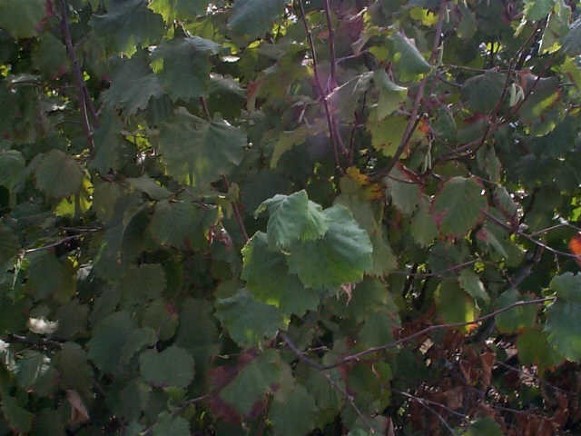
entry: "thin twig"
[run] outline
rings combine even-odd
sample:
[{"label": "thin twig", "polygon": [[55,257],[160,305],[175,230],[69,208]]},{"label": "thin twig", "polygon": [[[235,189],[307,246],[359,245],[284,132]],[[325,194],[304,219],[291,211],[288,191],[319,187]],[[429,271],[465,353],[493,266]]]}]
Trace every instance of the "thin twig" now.
[{"label": "thin twig", "polygon": [[[241,214],[238,202],[236,201],[232,201],[232,207],[235,219],[240,230],[244,238],[245,242],[246,242],[250,239],[245,226],[242,214]],[[222,176],[225,187],[227,193],[230,188],[230,184],[228,179],[226,176]]]},{"label": "thin twig", "polygon": [[331,145],[332,147],[336,166],[339,171],[343,173],[340,157],[339,148],[339,144],[337,136],[337,131],[331,110],[327,98],[328,93],[323,88],[319,71],[319,67],[314,43],[310,29],[307,21],[306,14],[302,0],[297,0],[300,10],[300,18],[304,28],[312,59],[313,65],[313,71],[316,89],[323,106],[328,127]]},{"label": "thin twig", "polygon": [[81,234],[75,234],[77,235],[73,235],[65,237],[59,240],[49,244],[42,246],[23,250],[24,255],[44,250],[46,250],[58,247],[60,245],[72,240],[78,239],[84,236]]},{"label": "thin twig", "polygon": [[440,403],[435,402],[422,398],[416,397],[410,394],[398,390],[392,389],[392,391],[409,399],[416,402],[437,417],[438,419],[446,428],[452,435],[456,435],[456,432],[440,414],[429,405],[431,404],[436,405],[443,408],[448,411],[461,417],[462,417],[465,422],[468,418],[468,417],[452,410]]},{"label": "thin twig", "polygon": [[330,82],[329,91],[332,91],[337,85],[336,68],[337,64],[336,59],[334,37],[334,31],[332,23],[330,5],[330,0],[324,0],[323,4],[325,12],[326,19],[328,31],[329,60],[330,62]]},{"label": "thin twig", "polygon": [[77,82],[79,106],[81,114],[82,126],[90,149],[94,149],[93,132],[92,122],[95,126],[98,122],[97,114],[84,81],[72,39],[68,14],[68,5],[67,0],[60,0],[61,10],[61,28],[68,56],[71,63],[72,72],[76,82]]},{"label": "thin twig", "polygon": [[[371,433],[375,433],[374,427],[369,421],[368,417],[364,415],[355,402],[354,397],[347,392],[347,390],[338,385],[332,378],[330,374],[326,373],[322,373],[323,377],[325,377],[329,384],[338,392],[343,395],[358,416],[370,429]],[[298,359],[308,365],[320,371],[324,370],[324,366],[307,357],[286,334],[281,332],[279,336],[285,343],[289,349],[293,352]]]},{"label": "thin twig", "polygon": [[[420,120],[419,113],[424,94],[425,88],[430,75],[427,73],[420,83],[416,94],[409,119],[400,142],[391,160],[386,167],[381,169],[381,174],[385,175],[389,174],[400,158],[407,147]],[[442,37],[442,30],[446,15],[447,0],[442,0],[440,4],[439,17],[436,27],[432,50],[429,62],[433,64],[437,57]]]},{"label": "thin twig", "polygon": [[372,347],[360,352],[345,357],[333,364],[324,366],[323,369],[327,370],[335,368],[351,362],[358,361],[365,356],[394,348],[402,344],[435,331],[475,325],[515,308],[524,306],[540,304],[555,300],[557,297],[547,297],[543,298],[535,299],[524,301],[518,301],[495,311],[475,319],[473,321],[438,324],[427,327],[410,335],[404,337],[381,346]]}]

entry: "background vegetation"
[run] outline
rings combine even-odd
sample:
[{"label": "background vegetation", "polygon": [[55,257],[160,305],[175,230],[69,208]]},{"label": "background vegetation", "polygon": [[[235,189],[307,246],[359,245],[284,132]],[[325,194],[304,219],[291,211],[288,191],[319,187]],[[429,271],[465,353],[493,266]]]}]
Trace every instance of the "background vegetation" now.
[{"label": "background vegetation", "polygon": [[238,0],[0,0],[0,433],[171,435],[429,434],[544,435],[581,432],[581,281],[575,255],[581,253],[581,237],[576,237],[581,211],[581,23],[577,2],[562,0]]}]

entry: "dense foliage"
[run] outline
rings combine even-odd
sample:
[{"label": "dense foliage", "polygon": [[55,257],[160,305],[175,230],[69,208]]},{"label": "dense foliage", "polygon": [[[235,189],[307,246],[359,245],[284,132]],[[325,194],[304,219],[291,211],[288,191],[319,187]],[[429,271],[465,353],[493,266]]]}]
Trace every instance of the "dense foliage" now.
[{"label": "dense foliage", "polygon": [[575,256],[581,241],[576,235],[581,214],[581,18],[575,0],[217,0],[0,0],[0,434],[265,434],[534,434],[581,433],[581,277]]}]

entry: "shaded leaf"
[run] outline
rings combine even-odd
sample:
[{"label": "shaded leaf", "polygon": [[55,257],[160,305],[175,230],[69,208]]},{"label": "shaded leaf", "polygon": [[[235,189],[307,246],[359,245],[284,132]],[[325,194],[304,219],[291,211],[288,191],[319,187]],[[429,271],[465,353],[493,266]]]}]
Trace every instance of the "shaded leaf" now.
[{"label": "shaded leaf", "polygon": [[465,291],[475,299],[482,302],[486,303],[490,301],[490,298],[486,291],[484,285],[477,274],[473,270],[467,269],[463,269],[458,278],[459,283],[462,289]]},{"label": "shaded leaf", "polygon": [[274,384],[278,382],[282,372],[283,363],[281,362],[279,354],[273,350],[266,350],[242,369],[233,381],[226,386],[220,393],[220,397],[243,415],[249,414],[256,402],[260,400],[266,393],[271,391]]},{"label": "shaded leaf", "polygon": [[315,414],[317,410],[314,399],[302,385],[297,384],[290,390],[281,389],[275,395],[268,415],[273,423],[274,430],[276,435],[285,435],[292,436],[302,434],[308,434],[315,426]]},{"label": "shaded leaf", "polygon": [[61,198],[78,193],[81,187],[83,176],[83,171],[78,163],[72,158],[60,150],[53,149],[42,157],[35,171],[36,186],[50,197]]},{"label": "shaded leaf", "polygon": [[183,349],[176,346],[171,346],[160,352],[153,350],[146,350],[140,356],[140,370],[141,374],[146,381],[156,387],[167,387],[172,386],[186,388],[194,378],[194,360],[190,354]]},{"label": "shaded leaf", "polygon": [[254,38],[262,35],[271,29],[276,18],[281,15],[284,9],[285,0],[236,0],[228,24],[228,28],[236,34],[244,35],[250,38]]},{"label": "shaded leaf", "polygon": [[18,239],[14,232],[6,226],[0,222],[0,266],[7,262],[17,254],[20,248],[20,244]]},{"label": "shaded leaf", "polygon": [[9,394],[4,388],[1,396],[2,400],[1,409],[8,424],[13,431],[20,433],[25,433],[29,432],[32,426],[32,422],[34,415],[19,404],[17,399]]},{"label": "shaded leaf", "polygon": [[0,0],[0,27],[8,31],[14,38],[29,38],[35,36],[38,30],[37,26],[45,14],[45,0]]},{"label": "shaded leaf", "polygon": [[517,343],[519,361],[524,365],[536,365],[541,373],[548,369],[552,368],[559,364],[564,359],[561,355],[555,351],[548,341],[547,334],[536,329],[530,329],[522,333],[518,336]]},{"label": "shaded leaf", "polygon": [[[441,282],[436,291],[435,296],[436,303],[439,316],[447,323],[468,322],[473,321],[477,316],[477,311],[475,307],[474,301],[459,285],[457,281],[448,279]],[[470,327],[464,327],[465,331]]]},{"label": "shaded leaf", "polygon": [[[535,322],[537,314],[537,306],[533,305],[526,305],[524,306],[516,307],[505,312],[501,313],[496,316],[496,325],[499,331],[503,333],[515,333],[517,332],[533,326]],[[496,301],[496,308],[499,309],[507,306],[521,300],[527,300],[515,289],[511,289],[501,294]]]},{"label": "shaded leaf", "polygon": [[569,360],[578,362],[581,361],[581,303],[576,301],[557,300],[546,310],[547,319],[544,330],[547,334],[548,341],[556,351]]},{"label": "shaded leaf", "polygon": [[0,186],[3,186],[12,191],[23,179],[25,168],[25,162],[24,158],[20,152],[16,150],[8,150],[4,151],[0,151]]},{"label": "shaded leaf", "polygon": [[433,217],[430,212],[430,202],[424,197],[421,198],[418,209],[414,215],[411,222],[411,233],[416,242],[421,246],[425,247],[432,243],[434,239],[438,234],[438,229]]},{"label": "shaded leaf", "polygon": [[506,74],[497,72],[486,72],[484,74],[472,77],[465,82],[462,88],[462,97],[467,104],[474,112],[487,113],[494,109],[502,95],[506,80]]},{"label": "shaded leaf", "polygon": [[562,42],[562,49],[568,54],[572,56],[576,56],[581,54],[581,18],[577,18],[571,25],[568,33],[563,37]]},{"label": "shaded leaf", "polygon": [[288,315],[294,314],[301,317],[308,310],[316,309],[320,298],[318,293],[313,290],[306,289],[296,275],[289,273],[284,254],[277,252],[270,251],[266,235],[258,231],[244,247],[242,251],[244,265],[242,275],[242,279],[246,280],[246,286],[259,301],[274,305],[280,309],[283,314]]},{"label": "shaded leaf", "polygon": [[486,200],[482,193],[482,186],[472,179],[460,177],[453,177],[445,183],[443,187],[437,195],[434,201],[433,210],[434,217],[441,232],[446,235],[450,235],[459,237],[462,236],[475,226],[480,219],[482,211],[486,206]]},{"label": "shaded leaf", "polygon": [[169,435],[176,436],[190,436],[190,425],[187,420],[179,416],[175,416],[167,412],[161,413],[157,422],[153,427],[152,431],[154,436],[165,436]]},{"label": "shaded leaf", "polygon": [[129,59],[122,62],[113,75],[110,88],[102,93],[103,102],[110,107],[123,110],[126,115],[131,115],[147,107],[149,100],[153,97],[159,97],[163,92],[161,85],[156,75],[151,71],[144,53],[140,52]]},{"label": "shaded leaf", "polygon": [[275,307],[255,300],[249,292],[243,289],[238,291],[236,294],[229,298],[218,300],[217,305],[216,316],[227,329],[233,340],[242,346],[254,346],[266,338],[272,338],[283,325],[282,315]]}]

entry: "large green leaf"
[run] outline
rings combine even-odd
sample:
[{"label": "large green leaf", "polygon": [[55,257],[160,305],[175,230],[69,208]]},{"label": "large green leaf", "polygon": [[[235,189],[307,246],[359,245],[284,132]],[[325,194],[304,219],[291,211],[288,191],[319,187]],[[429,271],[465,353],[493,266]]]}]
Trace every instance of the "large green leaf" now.
[{"label": "large green leaf", "polygon": [[517,343],[519,361],[524,365],[535,365],[541,373],[548,369],[552,368],[562,362],[563,358],[549,343],[546,333],[536,329],[530,329],[520,334],[518,338]]},{"label": "large green leaf", "polygon": [[14,397],[8,394],[8,392],[3,387],[1,398],[2,400],[1,409],[8,424],[12,430],[18,433],[26,433],[30,431],[34,415],[20,405],[18,400]]},{"label": "large green leaf", "polygon": [[394,206],[401,212],[406,215],[411,215],[415,210],[421,199],[421,190],[417,183],[408,176],[400,168],[396,167],[390,172],[390,174],[385,180],[387,187],[387,192],[389,195]]},{"label": "large green leaf", "polygon": [[132,52],[135,46],[146,46],[158,42],[164,34],[164,23],[162,17],[150,10],[147,6],[148,2],[144,0],[110,0],[108,3],[108,9],[106,14],[100,15],[93,15],[91,23],[98,35],[111,43],[114,50],[122,52]]},{"label": "large green leaf", "polygon": [[20,152],[16,150],[8,150],[4,151],[0,151],[0,185],[12,190],[20,183],[21,183],[24,175],[25,167],[25,162],[24,158]]},{"label": "large green leaf", "polygon": [[127,270],[119,285],[119,290],[122,296],[124,304],[130,306],[143,304],[160,297],[166,286],[166,280],[163,268],[160,264],[146,264],[138,267],[134,266]]},{"label": "large green leaf", "polygon": [[140,356],[140,371],[144,379],[149,383],[157,387],[167,387],[172,386],[185,388],[193,380],[194,374],[194,360],[190,354],[183,349],[176,346],[172,346],[160,352],[153,350],[146,350]]},{"label": "large green leaf", "polygon": [[471,178],[457,177],[453,177],[445,183],[435,199],[433,206],[433,215],[441,232],[446,235],[450,235],[459,237],[462,236],[476,225],[480,218],[483,210],[486,206],[486,200],[483,194],[481,185]]},{"label": "large green leaf", "polygon": [[31,294],[38,300],[46,299],[52,297],[63,303],[69,300],[74,293],[76,289],[75,271],[68,260],[59,261],[53,253],[40,251],[30,256],[30,265],[28,271],[28,276],[27,287]]},{"label": "large green leaf", "polygon": [[375,71],[373,77],[375,88],[379,90],[379,94],[376,114],[378,119],[382,120],[386,117],[394,112],[407,98],[407,88],[398,85],[389,79],[385,70],[381,69]]},{"label": "large green leaf", "polygon": [[218,217],[218,209],[214,207],[203,207],[187,201],[177,202],[164,201],[157,203],[150,225],[150,231],[153,237],[162,244],[171,246],[182,249],[203,248],[207,243],[208,238],[207,233],[212,225],[215,224]]},{"label": "large green leaf", "polygon": [[472,296],[476,300],[486,303],[490,302],[490,298],[486,291],[484,285],[477,274],[473,270],[469,269],[463,269],[458,278],[459,283],[462,289]]},{"label": "large green leaf", "polygon": [[502,95],[506,80],[506,74],[497,72],[486,72],[484,74],[472,77],[465,82],[462,88],[462,94],[463,98],[467,104],[474,112],[487,113],[493,109],[497,104]]},{"label": "large green leaf", "polygon": [[263,202],[256,211],[257,215],[267,209],[270,216],[267,225],[267,232],[269,244],[273,247],[280,249],[288,249],[291,244],[300,241],[310,241],[322,238],[329,227],[326,216],[323,214],[321,206],[309,200],[306,191],[302,190],[288,196],[279,194]]},{"label": "large green leaf", "polygon": [[360,227],[347,208],[341,205],[336,205],[323,211],[330,226],[323,239],[296,243],[291,247],[288,262],[290,271],[297,274],[305,286],[315,288],[328,288],[337,287],[343,284],[360,281],[364,273],[373,267],[373,248],[368,233]]},{"label": "large green leaf", "polygon": [[581,362],[581,303],[562,301],[557,301],[551,305],[547,311],[547,321],[545,327],[545,332],[547,333],[549,343],[561,354],[566,358],[573,361]]},{"label": "large green leaf", "polygon": [[289,273],[285,257],[282,253],[270,251],[266,234],[258,232],[251,239],[242,250],[244,264],[242,279],[246,280],[246,286],[258,300],[278,307],[284,315],[289,315],[293,314],[301,316],[308,310],[314,310],[319,302],[319,295],[315,290],[306,289],[296,275]]},{"label": "large green leaf", "polygon": [[231,297],[217,301],[217,305],[216,316],[226,328],[233,340],[242,346],[255,346],[266,338],[272,338],[283,325],[283,321],[281,313],[273,306],[255,300],[247,290],[244,289],[239,291]]},{"label": "large green leaf", "polygon": [[37,351],[29,350],[24,350],[20,355],[16,362],[16,366],[15,370],[16,374],[16,380],[21,387],[25,389],[31,389],[39,379],[41,377],[45,374],[50,367],[50,359],[44,354]]},{"label": "large green leaf", "polygon": [[163,90],[157,76],[151,71],[144,53],[141,51],[128,60],[124,60],[114,73],[110,88],[102,94],[103,102],[107,105],[113,108],[120,109],[127,115],[135,114],[138,110],[146,108],[150,99],[162,95]]},{"label": "large green leaf", "polygon": [[7,30],[10,34],[16,38],[29,38],[35,36],[38,30],[38,24],[45,15],[45,0],[0,0],[0,28]]},{"label": "large green leaf", "polygon": [[273,350],[267,350],[260,355],[243,368],[233,381],[226,386],[220,393],[220,397],[235,408],[238,412],[244,415],[248,414],[256,402],[260,400],[267,392],[271,392],[281,376],[284,364],[281,360],[279,354]]},{"label": "large green leaf", "polygon": [[581,274],[578,273],[574,274],[567,272],[553,278],[550,283],[550,288],[556,292],[558,298],[568,301],[577,303],[581,303]]},{"label": "large green leaf", "polygon": [[425,247],[431,243],[438,234],[438,229],[434,218],[431,214],[429,201],[423,196],[419,204],[419,206],[411,221],[411,232],[414,239],[420,246]]},{"label": "large green leaf", "polygon": [[11,229],[6,226],[0,222],[0,266],[1,266],[17,254],[20,247],[18,238]]},{"label": "large green leaf", "polygon": [[395,63],[399,76],[400,80],[405,81],[413,79],[420,74],[427,73],[431,68],[430,64],[424,58],[417,48],[414,41],[408,38],[404,34],[397,32],[390,37],[393,50],[392,58]]},{"label": "large green leaf", "polygon": [[271,29],[276,18],[282,14],[286,0],[236,0],[228,24],[229,29],[236,34],[254,38],[262,35]]},{"label": "large green leaf", "polygon": [[473,299],[462,289],[456,281],[447,279],[441,282],[436,291],[435,296],[438,313],[445,323],[467,322],[473,321],[477,317],[477,313]]},{"label": "large green leaf", "polygon": [[163,60],[163,69],[159,74],[162,85],[172,100],[187,100],[207,95],[211,66],[208,58],[210,54],[216,54],[221,46],[211,41],[196,36],[176,39],[163,43],[153,53],[153,59],[159,58]]},{"label": "large green leaf", "polygon": [[[177,436],[191,436],[190,427],[190,423],[184,418],[180,416],[176,416],[167,412],[160,413],[159,419],[152,429],[152,434],[155,436],[164,436],[168,435]],[[141,435],[141,432],[137,433]]]},{"label": "large green leaf", "polygon": [[53,149],[42,157],[35,171],[36,186],[50,197],[61,198],[78,193],[81,187],[83,176],[83,171],[79,164],[70,156],[59,150]]},{"label": "large green leaf", "polygon": [[219,118],[209,122],[194,116],[183,110],[179,110],[174,118],[163,125],[160,132],[159,144],[163,159],[167,165],[168,173],[175,178],[186,181],[193,186],[202,187],[226,175],[237,165],[241,162],[244,148],[247,142],[245,133]]},{"label": "large green leaf", "polygon": [[555,0],[525,0],[524,11],[525,17],[529,20],[534,22],[539,21],[547,17],[547,16],[552,10],[555,4]]},{"label": "large green leaf", "polygon": [[62,349],[58,352],[54,358],[54,364],[59,373],[59,384],[62,389],[73,389],[80,393],[85,393],[90,394],[93,381],[93,370],[87,359],[87,355],[81,346],[73,342],[68,342],[62,345]]},{"label": "large green leaf", "polygon": [[[535,322],[537,314],[537,306],[533,305],[527,305],[513,308],[496,316],[496,325],[499,331],[503,333],[514,333],[532,327]],[[496,308],[502,308],[522,300],[527,300],[515,289],[510,289],[499,296],[496,301]]]},{"label": "large green leaf", "polygon": [[128,362],[134,354],[140,351],[140,349],[152,344],[155,340],[155,337],[151,338],[141,329],[137,329],[135,321],[131,319],[129,313],[123,311],[113,313],[105,318],[95,325],[92,337],[88,343],[88,356],[99,369],[107,373],[116,373],[123,370],[123,364]]},{"label": "large green leaf", "polygon": [[291,436],[308,434],[315,426],[315,414],[317,410],[315,402],[313,398],[307,390],[301,385],[297,384],[291,390],[281,389],[275,394],[269,414],[270,420],[272,421],[274,429],[276,435]]},{"label": "large green leaf", "polygon": [[154,0],[150,2],[149,7],[154,11],[162,15],[168,24],[173,22],[174,19],[182,20],[187,19],[195,19],[197,16],[205,13],[209,2],[209,0]]},{"label": "large green leaf", "polygon": [[581,18],[577,18],[571,25],[568,33],[563,37],[562,42],[562,47],[564,51],[568,54],[572,56],[578,56],[581,52]]}]

